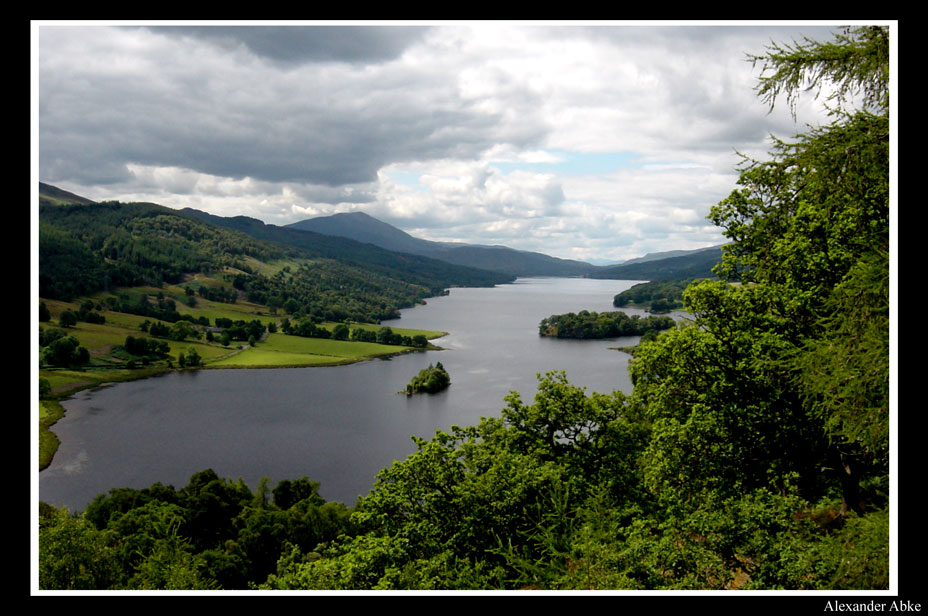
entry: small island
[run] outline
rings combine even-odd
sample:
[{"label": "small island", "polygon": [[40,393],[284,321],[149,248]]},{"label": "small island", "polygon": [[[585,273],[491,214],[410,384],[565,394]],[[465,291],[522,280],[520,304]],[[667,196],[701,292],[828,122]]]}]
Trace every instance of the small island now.
[{"label": "small island", "polygon": [[600,313],[583,310],[578,313],[570,313],[559,315],[553,315],[541,321],[539,325],[539,336],[579,339],[591,339],[627,336],[641,336],[650,331],[660,331],[672,328],[676,323],[670,316],[648,316],[643,318],[638,315],[630,316],[621,311]]},{"label": "small island", "polygon": [[435,393],[447,388],[450,384],[450,377],[448,373],[439,361],[434,367],[430,364],[428,368],[421,370],[410,382],[406,387],[405,392],[407,396],[417,393]]}]

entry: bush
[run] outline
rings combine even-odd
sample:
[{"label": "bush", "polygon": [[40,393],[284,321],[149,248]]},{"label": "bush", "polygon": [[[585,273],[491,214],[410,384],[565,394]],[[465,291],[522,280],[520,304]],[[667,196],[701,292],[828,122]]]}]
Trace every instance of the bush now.
[{"label": "bush", "polygon": [[44,355],[44,360],[50,364],[60,366],[70,366],[84,364],[88,363],[90,359],[87,349],[79,345],[79,341],[73,336],[66,336],[54,340],[46,349]]}]

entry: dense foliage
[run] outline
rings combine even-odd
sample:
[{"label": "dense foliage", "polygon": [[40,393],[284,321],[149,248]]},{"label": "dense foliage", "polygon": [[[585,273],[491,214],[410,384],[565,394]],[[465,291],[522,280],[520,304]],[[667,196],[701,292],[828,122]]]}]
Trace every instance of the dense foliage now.
[{"label": "dense foliage", "polygon": [[123,270],[110,266],[99,256],[95,254],[81,241],[69,233],[40,221],[39,228],[38,257],[40,266],[39,273],[39,293],[40,297],[69,299],[94,292],[107,285],[111,279],[116,284],[129,284],[133,277]]},{"label": "dense foliage", "polygon": [[316,546],[353,529],[346,506],[327,502],[318,495],[319,484],[306,478],[279,481],[271,491],[268,480],[263,480],[253,493],[243,482],[219,478],[212,469],[193,474],[187,486],[179,490],[159,484],[143,489],[118,488],[95,498],[80,517],[44,505],[40,512],[39,588],[76,590],[91,589],[247,589],[251,580],[264,580],[275,568],[280,555],[296,549],[309,554]]},{"label": "dense foliage", "polygon": [[42,360],[50,365],[64,367],[86,364],[90,361],[89,351],[80,344],[77,338],[66,334],[60,329],[54,329],[40,332],[40,347],[42,347]]},{"label": "dense foliage", "polygon": [[514,394],[499,418],[487,418],[474,427],[439,432],[431,440],[417,439],[419,452],[381,472],[373,491],[360,501],[352,518],[360,526],[361,534],[343,537],[323,550],[323,559],[308,561],[295,549],[261,588],[398,589],[470,589],[543,588],[547,589],[802,588],[886,587],[887,526],[885,510],[828,528],[819,524],[830,513],[810,508],[789,484],[703,494],[711,500],[676,503],[672,494],[650,488],[648,454],[654,438],[637,402],[619,393],[589,395],[568,383],[562,373],[544,377],[533,405],[526,405]]},{"label": "dense foliage", "polygon": [[246,235],[215,228],[179,215],[176,211],[155,204],[106,202],[94,204],[50,205],[41,206],[39,213],[40,225],[39,242],[40,296],[55,299],[67,299],[118,286],[152,285],[159,286],[166,282],[178,282],[184,273],[219,270],[226,266],[243,268],[245,256],[265,260],[287,256],[287,250],[256,241]]},{"label": "dense foliage", "polygon": [[294,268],[286,268],[271,276],[256,274],[238,274],[233,279],[233,286],[243,292],[248,301],[265,305],[280,306],[294,318],[312,317],[318,320],[337,321],[349,320],[372,323],[400,316],[399,309],[413,306],[434,293],[428,288],[384,277],[376,273],[337,262],[317,260]]},{"label": "dense foliage", "polygon": [[239,588],[247,581],[262,589],[884,589],[889,586],[889,229],[888,30],[870,27],[847,30],[831,43],[805,41],[752,59],[765,67],[759,91],[770,102],[783,92],[793,97],[799,84],[828,82],[836,95],[857,94],[870,106],[856,111],[835,97],[832,123],[776,144],[768,161],[746,161],[737,188],[710,213],[730,240],[716,278],[692,283],[683,294],[693,321],[642,343],[631,365],[633,395],[590,393],[570,384],[563,372],[544,375],[531,405],[512,393],[499,415],[416,440],[417,453],[381,471],[371,492],[350,512],[338,508],[324,532],[308,531],[327,504],[297,499],[284,487],[271,504],[263,487],[254,492],[210,474],[196,475],[181,492],[155,485],[148,491],[116,491],[95,501],[81,517],[46,511],[40,534],[40,584],[50,588]]},{"label": "dense foliage", "polygon": [[165,356],[170,352],[170,348],[167,342],[156,340],[152,338],[136,337],[130,335],[126,337],[123,347],[125,351],[131,355],[140,356],[150,356],[161,357]]},{"label": "dense foliage", "polygon": [[165,296],[163,292],[151,293],[139,292],[133,293],[121,291],[116,294],[107,297],[105,301],[110,309],[119,312],[149,317],[163,321],[174,323],[182,319],[182,315],[177,309],[176,301],[170,297]]},{"label": "dense foliage", "polygon": [[[360,328],[355,328],[350,330],[350,339],[353,341],[366,342],[370,342],[387,345],[395,345],[408,346],[423,349],[428,346],[428,339],[423,335],[419,334],[412,336],[407,336],[393,330],[392,328],[385,326],[375,330]],[[333,337],[337,336],[339,329],[338,325],[333,331]],[[347,328],[341,330],[343,336],[347,332]]]},{"label": "dense foliage", "polygon": [[650,316],[628,315],[622,311],[600,313],[593,311],[582,310],[578,313],[570,313],[550,316],[542,320],[539,325],[539,335],[560,338],[589,339],[628,336],[641,336],[653,331],[665,330],[674,326],[675,322],[670,316]]}]

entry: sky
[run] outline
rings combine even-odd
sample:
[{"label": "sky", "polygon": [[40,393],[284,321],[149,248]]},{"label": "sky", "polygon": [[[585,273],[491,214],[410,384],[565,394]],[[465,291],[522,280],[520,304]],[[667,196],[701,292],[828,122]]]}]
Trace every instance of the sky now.
[{"label": "sky", "polygon": [[812,93],[801,96],[794,119],[785,100],[771,110],[754,91],[760,71],[745,54],[762,54],[771,42],[788,43],[806,37],[827,41],[842,23],[454,22],[376,23],[228,22],[33,22],[33,172],[37,179],[94,200],[147,201],[173,208],[190,207],[221,216],[250,216],[276,226],[340,212],[364,212],[422,239],[505,246],[600,264],[668,250],[688,250],[724,243],[722,232],[706,219],[710,209],[735,189],[741,155],[763,157],[771,148],[771,135],[786,139],[828,120],[822,99]]}]

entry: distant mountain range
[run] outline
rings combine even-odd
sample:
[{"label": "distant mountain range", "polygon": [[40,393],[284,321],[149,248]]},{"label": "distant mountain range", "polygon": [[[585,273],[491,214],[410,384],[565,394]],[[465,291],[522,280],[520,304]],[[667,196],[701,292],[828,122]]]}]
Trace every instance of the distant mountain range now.
[{"label": "distant mountain range", "polygon": [[712,276],[711,268],[720,261],[721,246],[692,250],[682,250],[653,253],[615,265],[599,266],[581,261],[562,259],[535,252],[523,251],[506,247],[430,241],[418,238],[366,214],[357,212],[311,218],[284,227],[348,238],[398,252],[420,255],[455,264],[519,276],[580,276],[611,279],[654,280],[678,277],[693,277]]},{"label": "distant mountain range", "polygon": [[413,254],[441,260],[449,263],[504,273],[517,276],[585,276],[597,267],[585,262],[557,258],[540,253],[518,250],[502,246],[477,245],[447,242],[436,242],[417,238],[399,229],[361,212],[336,214],[304,220],[287,226],[291,228],[338,236],[376,245],[391,251]]},{"label": "distant mountain range", "polygon": [[[418,238],[364,213],[342,213],[308,219],[285,226],[268,225],[259,220],[243,216],[221,217],[188,208],[177,212],[217,226],[242,232],[261,240],[295,246],[320,256],[359,263],[379,268],[390,276],[421,284],[426,281],[482,286],[528,276],[582,277],[652,281],[683,277],[710,277],[712,268],[721,259],[721,246],[692,250],[682,250],[654,253],[615,265],[599,265],[500,246],[431,241]],[[39,205],[90,204],[94,202],[51,185],[40,183]],[[452,271],[448,267],[464,268]]]},{"label": "distant mountain range", "polygon": [[610,265],[610,267],[619,266],[626,266],[634,264],[666,259],[692,256],[702,252],[714,250],[720,248],[720,246],[714,246],[710,247],[690,250],[678,250],[650,253],[644,256],[631,259],[618,263]]},{"label": "distant mountain range", "polygon": [[657,281],[681,278],[715,277],[711,269],[721,261],[722,245],[711,247],[689,251],[675,251],[649,254],[642,258],[634,259],[618,265],[600,267],[589,273],[590,278]]}]

